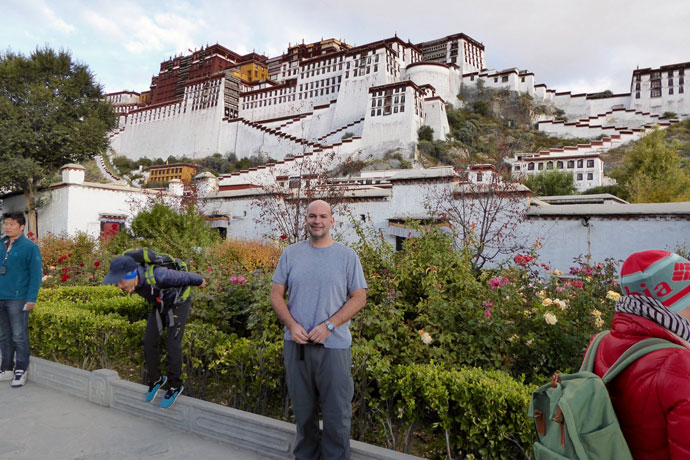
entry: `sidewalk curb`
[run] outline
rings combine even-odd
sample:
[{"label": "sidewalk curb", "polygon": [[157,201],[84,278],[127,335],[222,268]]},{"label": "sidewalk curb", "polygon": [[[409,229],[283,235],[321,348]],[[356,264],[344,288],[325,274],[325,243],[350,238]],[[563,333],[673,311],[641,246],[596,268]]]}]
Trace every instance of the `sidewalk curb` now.
[{"label": "sidewalk curb", "polygon": [[[184,431],[225,443],[232,446],[249,450],[273,459],[291,459],[295,433],[295,425],[286,422],[181,395],[172,408],[165,410],[143,400],[147,388],[143,385],[120,379],[116,371],[106,369],[87,371],[31,356],[28,379],[100,405],[118,410]],[[357,441],[351,441],[352,460],[411,460],[420,458]]]}]

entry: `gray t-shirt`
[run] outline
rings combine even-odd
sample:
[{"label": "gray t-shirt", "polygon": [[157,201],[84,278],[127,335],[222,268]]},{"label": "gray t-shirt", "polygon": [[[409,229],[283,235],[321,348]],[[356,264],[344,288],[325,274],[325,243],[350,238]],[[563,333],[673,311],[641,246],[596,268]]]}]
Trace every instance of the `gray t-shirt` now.
[{"label": "gray t-shirt", "polygon": [[[324,248],[313,247],[308,239],[294,244],[286,248],[281,256],[272,279],[275,283],[287,286],[289,311],[293,317],[308,333],[314,328],[336,313],[347,301],[351,292],[358,289],[367,288],[361,264],[355,251],[345,245],[335,242],[331,246]],[[325,348],[349,348],[352,342],[348,321],[335,329],[324,342]],[[285,327],[285,340],[291,340],[289,330]]]}]

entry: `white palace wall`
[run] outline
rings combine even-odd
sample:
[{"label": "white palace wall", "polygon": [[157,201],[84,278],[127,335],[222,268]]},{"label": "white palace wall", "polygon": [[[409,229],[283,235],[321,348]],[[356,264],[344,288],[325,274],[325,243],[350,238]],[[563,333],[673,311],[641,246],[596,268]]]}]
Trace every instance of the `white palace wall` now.
[{"label": "white palace wall", "polygon": [[[134,115],[130,114],[124,131],[117,135],[117,144],[112,146],[118,153],[134,160],[144,157],[155,158],[160,157],[164,159],[171,155],[178,157],[184,155],[194,158],[202,158],[217,152],[223,153],[226,151],[219,141],[223,108],[222,104],[204,109],[183,111],[180,103],[160,109],[149,109],[138,112],[143,119],[137,122]],[[153,115],[156,111],[160,111],[160,115]],[[167,107],[171,107],[169,115]]]},{"label": "white palace wall", "polygon": [[462,76],[458,68],[450,67],[433,63],[415,63],[408,66],[405,71],[405,78],[412,81],[419,86],[428,84],[434,87],[436,94],[455,107],[459,107],[461,103],[457,96],[460,92],[461,86]]},{"label": "white palace wall", "polygon": [[[607,257],[622,261],[632,253],[650,249],[673,250],[688,243],[686,236],[690,230],[690,222],[684,218],[644,216],[635,217],[623,216],[619,217],[591,216],[586,221],[580,218],[562,219],[555,220],[546,218],[530,217],[524,222],[530,227],[540,229],[539,234],[542,239],[542,247],[538,249],[540,260],[566,273],[569,266],[574,266],[573,259],[580,255],[591,255],[592,262],[604,261]],[[690,208],[690,203],[683,203]]]}]

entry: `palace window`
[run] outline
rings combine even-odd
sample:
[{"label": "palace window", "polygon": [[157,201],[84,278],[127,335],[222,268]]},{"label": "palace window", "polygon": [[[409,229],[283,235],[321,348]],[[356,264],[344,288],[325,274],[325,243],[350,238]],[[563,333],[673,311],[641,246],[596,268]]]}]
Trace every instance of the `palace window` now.
[{"label": "palace window", "polygon": [[636,92],[636,99],[640,99],[640,92],[638,92],[640,91]]},{"label": "palace window", "polygon": [[582,168],[584,164],[584,161],[580,159],[580,160],[577,161],[577,166],[578,168]]},{"label": "palace window", "polygon": [[669,95],[673,95],[674,93],[674,91],[672,87],[670,88],[669,89],[668,95],[669,93]]},{"label": "palace window", "polygon": [[583,175],[582,173],[578,173],[576,177],[576,180],[581,181],[583,179]]},{"label": "palace window", "polygon": [[593,180],[593,173],[587,173],[587,180]]},{"label": "palace window", "polygon": [[533,169],[534,171],[534,163],[528,163],[528,170],[532,171]]},{"label": "palace window", "polygon": [[544,169],[544,165],[541,161],[539,164],[538,162],[537,168],[538,166],[538,170],[542,170]]},{"label": "palace window", "polygon": [[557,161],[557,169],[563,169],[564,164],[563,161]]},{"label": "palace window", "polygon": [[588,169],[590,167],[594,167],[594,160],[587,160],[587,165]]},{"label": "palace window", "polygon": [[574,168],[574,160],[569,160],[567,163],[567,168],[571,169]]},{"label": "palace window", "polygon": [[547,162],[546,168],[549,169],[553,169],[554,164],[552,163],[554,162],[551,161]]},{"label": "palace window", "polygon": [[508,82],[508,76],[503,76],[502,78],[502,82]]},{"label": "palace window", "polygon": [[661,88],[655,88],[651,90],[651,92],[650,96],[653,97],[660,97],[661,95]]}]

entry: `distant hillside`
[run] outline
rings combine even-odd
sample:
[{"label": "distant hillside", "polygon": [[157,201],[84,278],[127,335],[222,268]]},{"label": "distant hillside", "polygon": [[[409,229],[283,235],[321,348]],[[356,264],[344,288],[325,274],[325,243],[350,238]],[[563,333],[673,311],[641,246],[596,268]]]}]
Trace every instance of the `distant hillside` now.
[{"label": "distant hillside", "polygon": [[[683,166],[686,167],[690,166],[690,118],[679,123],[672,125],[663,131],[665,141],[669,144],[677,141],[678,151],[679,155],[683,158]],[[602,154],[602,158],[605,164],[605,172],[609,173],[612,169],[621,164],[623,158],[626,152],[630,151],[635,146],[635,141],[608,151]]]},{"label": "distant hillside", "polygon": [[529,152],[536,152],[554,147],[589,143],[591,139],[580,139],[552,137],[536,130],[536,122],[545,115],[555,118],[561,118],[563,113],[549,106],[536,104],[530,96],[505,90],[480,89],[469,93],[464,92],[458,97],[463,100],[464,108],[454,109],[448,104],[447,113],[450,129],[450,133],[446,141],[431,141],[420,138],[418,147],[423,161],[428,166],[438,164],[448,164],[452,165],[469,162],[489,162],[497,164],[516,153]]}]

